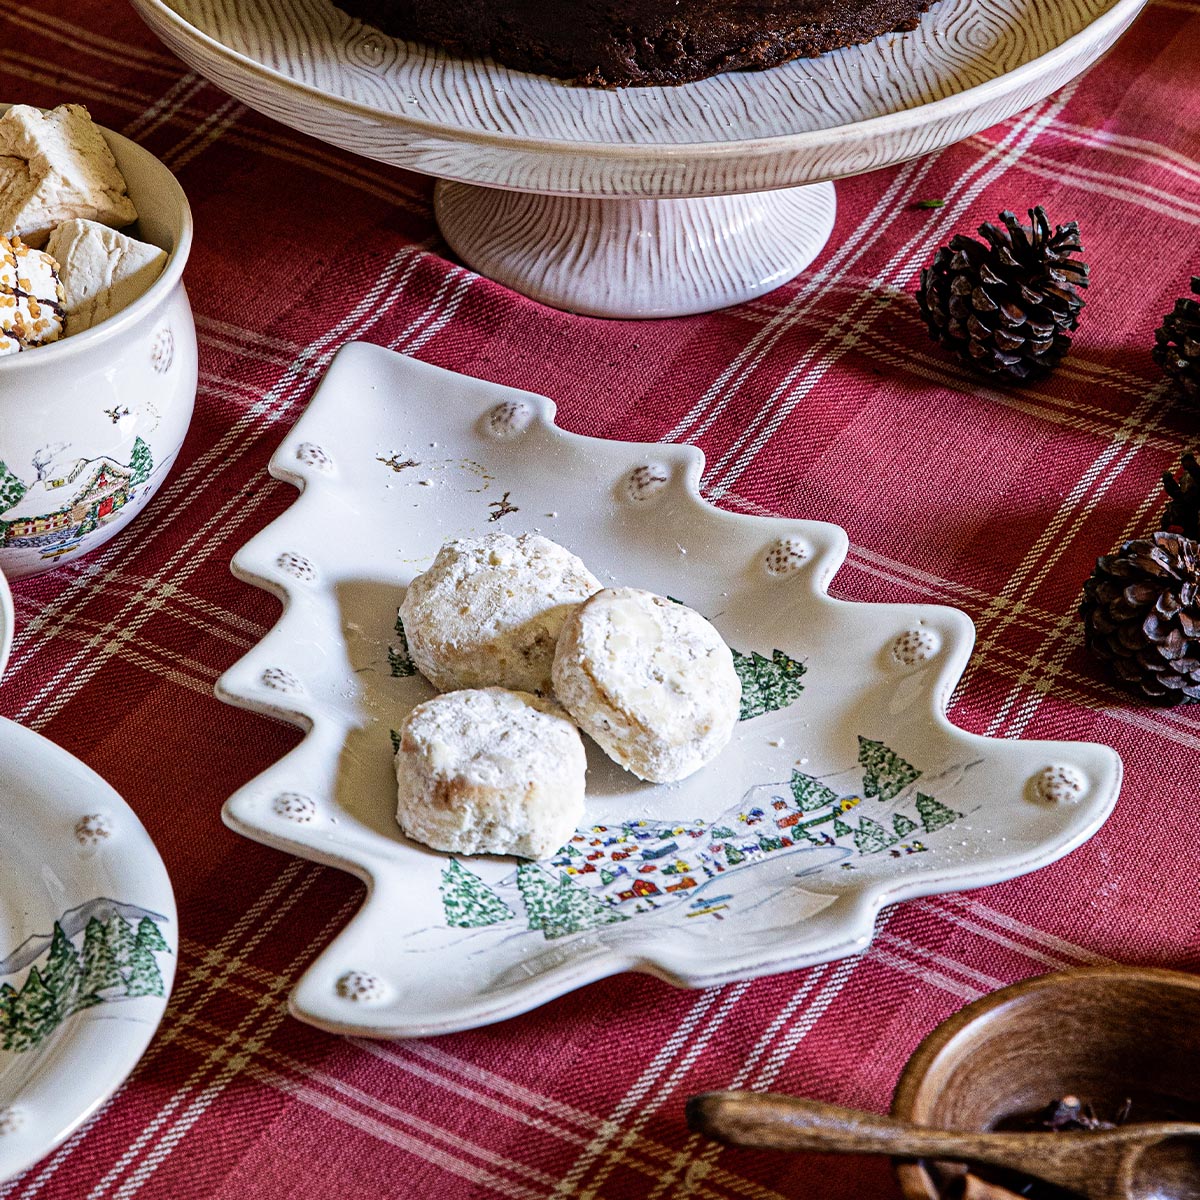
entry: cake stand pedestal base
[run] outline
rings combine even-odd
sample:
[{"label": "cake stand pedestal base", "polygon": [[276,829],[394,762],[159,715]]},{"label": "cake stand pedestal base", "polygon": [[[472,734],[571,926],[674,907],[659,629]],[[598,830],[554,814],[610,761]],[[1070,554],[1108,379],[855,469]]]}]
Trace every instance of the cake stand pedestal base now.
[{"label": "cake stand pedestal base", "polygon": [[474,270],[547,305],[586,315],[613,318],[675,317],[715,310],[757,297],[794,277],[818,255],[832,231],[837,204],[831,182],[754,194],[691,199],[600,199],[512,192],[442,180],[435,190],[435,213],[444,238],[459,257]]}]

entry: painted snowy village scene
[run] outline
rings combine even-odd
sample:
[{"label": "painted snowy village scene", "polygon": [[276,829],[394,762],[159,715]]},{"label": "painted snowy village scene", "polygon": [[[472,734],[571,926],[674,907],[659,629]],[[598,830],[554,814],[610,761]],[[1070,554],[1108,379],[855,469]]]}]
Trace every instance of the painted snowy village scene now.
[{"label": "painted snowy village scene", "polygon": [[[440,872],[440,891],[444,928],[523,934],[534,930],[550,940],[591,930],[604,930],[609,936],[625,932],[615,928],[632,919],[669,911],[685,923],[726,920],[736,907],[773,901],[793,887],[797,879],[830,868],[853,872],[866,858],[901,858],[927,852],[931,836],[954,825],[963,814],[936,797],[937,784],[926,780],[922,770],[879,740],[858,735],[854,765],[822,779],[795,766],[787,778],[749,787],[737,802],[714,820],[633,819],[581,828],[553,859],[543,863],[521,863],[497,881],[487,882],[471,860],[449,859]],[[732,652],[743,687],[741,722],[789,707],[804,691],[805,664],[777,649],[770,654]],[[388,658],[393,677],[415,674],[400,621]],[[424,930],[413,940],[424,941],[434,930]]]},{"label": "painted snowy village scene", "polygon": [[0,462],[0,551],[29,551],[42,559],[57,560],[83,548],[92,533],[115,521],[127,507],[144,496],[155,467],[150,446],[140,437],[135,437],[127,464],[106,456],[88,459],[73,453],[65,442],[44,446],[35,453],[27,469],[16,464]]},{"label": "painted snowy village scene", "polygon": [[171,952],[160,928],[167,918],[139,906],[98,898],[64,913],[49,932],[32,935],[0,960],[0,1049],[19,1054],[42,1047],[53,1033],[82,1011],[148,996],[165,997],[165,986],[158,958]]}]

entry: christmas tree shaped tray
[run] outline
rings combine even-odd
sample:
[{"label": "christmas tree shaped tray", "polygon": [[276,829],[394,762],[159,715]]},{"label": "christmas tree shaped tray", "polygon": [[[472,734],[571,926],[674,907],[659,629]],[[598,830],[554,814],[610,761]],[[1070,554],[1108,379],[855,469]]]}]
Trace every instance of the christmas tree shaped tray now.
[{"label": "christmas tree shaped tray", "polygon": [[[0,813],[0,1183],[26,1169],[60,1143],[109,1097],[139,1062],[164,1013],[173,980],[178,940],[174,899],[164,866],[142,825],[117,793],[88,767],[41,736],[10,721],[0,720],[0,774],[5,782]],[[11,633],[11,609],[0,578],[0,666],[4,663]]]},{"label": "christmas tree shaped tray", "polygon": [[[548,399],[450,373],[374,346],[352,344],[339,353],[309,407],[271,460],[270,473],[302,490],[296,503],[234,556],[234,574],[279,595],[285,608],[275,628],[217,684],[223,699],[301,725],[308,735],[292,752],[229,799],[224,814],[230,827],[278,848],[353,872],[369,884],[365,905],[299,981],[290,1001],[296,1016],[330,1030],[381,1036],[430,1035],[497,1021],[603,976],[634,969],[694,988],[800,967],[865,950],[881,906],[907,898],[998,882],[1048,864],[1092,836],[1115,803],[1122,768],[1115,751],[1099,745],[983,739],[950,725],[944,707],[972,651],[973,627],[964,613],[943,607],[844,603],[826,594],[847,549],[845,533],[830,524],[729,514],[698,498],[702,456],[690,446],[605,442],[560,431]],[[394,819],[393,733],[410,707],[434,694],[412,666],[397,611],[406,587],[447,538],[497,531],[539,531],[578,553],[603,583],[642,586],[686,603],[712,619],[732,648],[744,687],[742,719],[731,745],[705,770],[674,786],[641,784],[590,746],[586,822],[551,860],[533,864],[495,857],[455,859],[404,839]]]}]

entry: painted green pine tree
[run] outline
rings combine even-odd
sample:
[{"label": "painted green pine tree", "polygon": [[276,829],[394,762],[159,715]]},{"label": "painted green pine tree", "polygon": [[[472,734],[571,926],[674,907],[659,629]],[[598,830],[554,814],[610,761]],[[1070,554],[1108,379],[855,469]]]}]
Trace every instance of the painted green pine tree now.
[{"label": "painted green pine tree", "polygon": [[0,1047],[4,1046],[8,1030],[12,1027],[13,1017],[13,1006],[17,992],[9,983],[5,983],[0,986]]},{"label": "painted green pine tree", "polygon": [[854,836],[855,845],[859,852],[865,854],[876,853],[885,849],[894,844],[898,839],[887,831],[885,827],[868,817],[862,817]]},{"label": "painted green pine tree", "polygon": [[75,1011],[78,1006],[80,986],[82,981],[82,970],[79,955],[73,944],[66,936],[57,920],[54,925],[50,951],[43,973],[43,981],[54,998],[56,1024]]},{"label": "painted green pine tree", "polygon": [[80,989],[81,997],[91,997],[90,1004],[99,1002],[103,991],[120,985],[122,981],[109,948],[105,926],[95,917],[91,917],[86,927],[83,951],[83,978]]},{"label": "painted green pine tree", "polygon": [[93,917],[86,926],[82,955],[56,921],[44,965],[31,967],[19,992],[8,984],[0,985],[0,1048],[20,1052],[36,1048],[49,1034],[76,1011],[124,996],[165,995],[165,987],[154,954],[170,950],[154,920],[143,916],[135,933],[129,922],[115,913],[105,925]]},{"label": "painted green pine tree", "polygon": [[852,827],[842,820],[835,818],[832,828],[834,837],[839,838],[847,836],[853,832]]},{"label": "painted green pine tree", "polygon": [[133,928],[127,920],[118,913],[114,913],[106,924],[105,933],[107,946],[121,985],[126,984],[131,970],[133,954],[136,944],[136,938]]},{"label": "painted green pine tree", "polygon": [[540,930],[544,928],[547,915],[552,909],[555,886],[551,877],[531,864],[523,863],[518,866],[517,881],[525,909],[529,930]]},{"label": "painted green pine tree", "polygon": [[132,472],[131,485],[136,486],[146,482],[149,478],[153,470],[153,458],[151,450],[145,441],[140,436],[135,438],[129,465]]},{"label": "painted green pine tree", "polygon": [[37,967],[32,967],[29,972],[21,989],[13,999],[9,1025],[2,1048],[19,1052],[34,1048],[56,1027],[58,1020],[54,995],[46,985]]},{"label": "painted green pine tree", "polygon": [[574,883],[564,872],[557,883],[545,872],[532,863],[522,863],[518,868],[518,882],[530,930],[540,930],[547,939],[553,939],[604,925],[628,920],[627,916],[615,910],[610,904],[591,895],[586,888]]},{"label": "painted green pine tree", "polygon": [[143,916],[138,925],[136,937],[136,944],[155,952],[169,953],[169,947],[156,922],[148,916]]},{"label": "painted green pine tree", "polygon": [[442,872],[440,890],[447,924],[453,927],[468,928],[484,927],[498,923],[514,916],[512,909],[475,873],[464,867],[454,858]]},{"label": "painted green pine tree", "polygon": [[793,797],[801,812],[809,812],[836,803],[839,799],[837,793],[813,777],[793,768],[790,784]]},{"label": "painted green pine tree", "polygon": [[411,677],[417,675],[417,668],[411,657],[407,637],[402,620],[398,611],[395,623],[395,632],[399,640],[399,647],[388,647],[388,657],[391,676],[396,678]]},{"label": "painted green pine tree", "polygon": [[164,996],[164,983],[155,956],[155,951],[166,951],[168,947],[155,922],[148,917],[143,917],[138,925],[125,982],[125,995],[131,996]]},{"label": "painted green pine tree", "polygon": [[739,719],[746,720],[786,707],[795,701],[803,691],[802,677],[807,669],[802,663],[776,648],[769,659],[757,652],[745,653],[733,650],[734,666],[742,685],[742,695]]},{"label": "painted green pine tree", "polygon": [[918,828],[917,824],[907,816],[901,813],[896,813],[893,817],[893,828],[898,838],[903,838]]},{"label": "painted green pine tree", "polygon": [[921,772],[908,763],[881,742],[859,737],[858,763],[863,767],[863,794],[867,797],[875,797],[882,801],[889,801],[896,797],[902,790],[920,776]]},{"label": "painted green pine tree", "polygon": [[8,468],[4,462],[0,461],[0,514],[8,510],[18,503],[27,491],[26,485],[12,472]]},{"label": "painted green pine tree", "polygon": [[100,502],[98,501],[91,505],[77,529],[80,536],[84,536],[94,531],[99,525],[100,521],[99,516]]},{"label": "painted green pine tree", "polygon": [[916,799],[916,807],[926,833],[930,833],[951,824],[959,818],[962,814],[955,811],[928,795],[918,793]]}]

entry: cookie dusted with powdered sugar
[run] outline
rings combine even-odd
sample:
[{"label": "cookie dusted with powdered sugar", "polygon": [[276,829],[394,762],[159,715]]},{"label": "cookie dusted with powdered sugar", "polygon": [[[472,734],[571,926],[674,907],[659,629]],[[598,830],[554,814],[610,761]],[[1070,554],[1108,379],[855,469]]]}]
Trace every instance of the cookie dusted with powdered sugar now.
[{"label": "cookie dusted with powdered sugar", "polygon": [[549,857],[570,839],[584,814],[586,759],[580,733],[552,702],[523,692],[489,688],[448,692],[415,707],[402,725],[395,763],[398,791],[397,821],[407,835],[435,849],[461,854],[512,854],[532,859]]},{"label": "cookie dusted with powdered sugar", "polygon": [[560,635],[553,670],[554,693],[570,714],[611,758],[644,780],[663,783],[685,778],[713,759],[729,741],[740,711],[741,686],[730,651],[715,628],[694,610],[649,592],[628,587],[600,590],[570,616]]},{"label": "cookie dusted with powdered sugar", "polygon": [[450,541],[442,547],[428,570],[412,581],[400,610],[411,656],[420,672],[440,690],[499,686],[548,694],[556,643],[564,622],[576,606],[602,587],[577,557],[547,538],[534,534],[496,534]]}]

